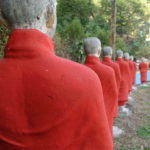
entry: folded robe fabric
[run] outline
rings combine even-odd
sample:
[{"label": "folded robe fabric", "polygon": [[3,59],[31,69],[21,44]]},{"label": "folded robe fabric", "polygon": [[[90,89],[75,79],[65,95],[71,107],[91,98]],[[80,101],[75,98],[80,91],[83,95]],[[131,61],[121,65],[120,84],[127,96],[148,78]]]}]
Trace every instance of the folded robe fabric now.
[{"label": "folded robe fabric", "polygon": [[129,59],[128,60],[126,57],[125,62],[127,62],[129,66],[129,70],[130,80],[130,87],[129,91],[131,92],[132,91],[133,79],[133,75],[134,69],[132,63]]},{"label": "folded robe fabric", "polygon": [[141,62],[139,66],[141,77],[141,82],[143,83],[147,82],[147,76],[148,66],[145,62]]},{"label": "folded robe fabric", "polygon": [[133,68],[133,86],[135,84],[136,80],[136,63],[133,61],[131,61]]},{"label": "folded robe fabric", "polygon": [[[119,97],[119,90],[120,86],[121,76],[120,69],[118,64],[112,61],[110,57],[104,57],[102,63],[110,67],[114,70],[115,74],[115,78],[117,86],[117,90],[118,88],[117,93]],[[118,108],[117,107],[116,113],[116,117],[118,117],[118,110],[117,112]],[[119,99],[116,100],[119,102]]]},{"label": "folded robe fabric", "polygon": [[115,79],[115,74],[112,68],[108,67],[109,66],[104,65],[100,62],[99,58],[94,56],[87,56],[86,58],[85,65],[89,67],[94,70],[97,74],[101,82],[103,91],[105,107],[106,107],[106,113],[108,118],[109,126],[110,124],[110,129],[112,129],[112,123],[113,119],[115,116],[116,109],[118,100],[117,97],[117,87]]},{"label": "folded robe fabric", "polygon": [[101,86],[99,79],[94,72],[83,65],[78,64],[68,60],[63,59],[54,55],[54,48],[53,41],[46,35],[37,30],[31,29],[24,30],[14,30],[11,34],[5,51],[5,55],[4,59],[0,60],[0,150],[113,150],[113,146],[106,115]]},{"label": "folded robe fabric", "polygon": [[130,81],[129,66],[127,62],[126,64],[125,60],[124,62],[122,58],[117,58],[116,61],[119,65],[121,74],[121,79],[119,93],[119,106],[121,106],[125,105],[128,99],[129,88],[130,86],[131,81]]},{"label": "folded robe fabric", "polygon": [[118,64],[112,61],[110,57],[104,57],[102,63],[112,68],[113,69],[115,73],[115,77],[118,90],[119,91],[120,84],[121,78],[121,76],[120,69]]}]

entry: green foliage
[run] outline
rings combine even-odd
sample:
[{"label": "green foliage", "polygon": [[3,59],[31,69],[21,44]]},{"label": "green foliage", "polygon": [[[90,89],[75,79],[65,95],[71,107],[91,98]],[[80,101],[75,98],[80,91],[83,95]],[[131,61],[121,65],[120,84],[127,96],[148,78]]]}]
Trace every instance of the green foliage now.
[{"label": "green foliage", "polygon": [[76,18],[73,20],[72,21],[68,26],[67,30],[66,30],[68,35],[68,39],[69,38],[71,42],[76,42],[74,41],[81,40],[84,36],[84,30],[82,24],[81,24],[79,19],[77,18]]},{"label": "green foliage", "polygon": [[150,50],[149,52],[150,46],[150,42],[145,41],[146,35],[142,33],[139,34],[139,32],[136,37],[137,37],[131,44],[130,46],[129,44],[129,46],[131,53],[132,54],[137,56],[138,57],[144,56],[145,57],[150,56]]},{"label": "green foliage", "polygon": [[124,51],[124,52],[128,52],[128,46],[123,38],[119,37],[118,37],[116,41],[116,49],[119,50],[120,49]]},{"label": "green foliage", "polygon": [[0,57],[1,59],[4,55],[4,51],[3,51],[6,43],[7,41],[9,31],[6,27],[1,25],[0,28]]},{"label": "green foliage", "polygon": [[141,127],[137,130],[137,134],[139,137],[146,138],[150,138],[150,125],[142,127]]},{"label": "green foliage", "polygon": [[[58,2],[58,31],[62,38],[70,44],[70,48],[68,50],[72,56],[74,56],[73,60],[79,61],[83,59],[82,44],[83,38],[92,37],[98,37],[101,41],[103,46],[110,45],[111,41],[111,10],[112,0],[102,0],[95,3],[91,0],[68,0],[64,1],[60,0]],[[130,53],[131,54],[139,56],[144,54],[149,54],[148,50],[150,45],[145,43],[145,37],[143,36],[140,40],[138,34],[142,32],[144,34],[148,31],[149,24],[148,19],[148,14],[145,15],[145,2],[137,0],[130,0],[126,1],[122,0],[117,0],[117,41],[116,45],[117,49],[121,49]],[[124,36],[128,37],[128,35],[131,35],[135,38],[131,40],[130,39],[124,38]]]},{"label": "green foliage", "polygon": [[58,3],[58,20],[60,23],[60,24],[64,25],[64,20],[68,22],[72,20],[72,19],[76,17],[80,20],[82,24],[86,24],[88,21],[88,17],[92,15],[94,10],[94,6],[91,2],[90,0],[60,0]]}]

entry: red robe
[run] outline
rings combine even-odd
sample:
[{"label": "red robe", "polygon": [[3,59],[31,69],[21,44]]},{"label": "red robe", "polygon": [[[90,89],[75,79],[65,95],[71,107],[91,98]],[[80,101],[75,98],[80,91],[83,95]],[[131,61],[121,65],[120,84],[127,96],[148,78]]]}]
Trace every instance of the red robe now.
[{"label": "red robe", "polygon": [[128,99],[129,88],[130,84],[131,80],[130,82],[129,66],[122,58],[117,58],[116,61],[119,65],[121,74],[121,79],[119,93],[119,106],[121,106],[125,105]]},{"label": "red robe", "polygon": [[139,66],[141,77],[141,82],[143,83],[147,82],[147,77],[148,65],[146,63],[142,62],[141,62]]},{"label": "red robe", "polygon": [[[102,63],[110,67],[114,70],[115,74],[115,78],[117,86],[117,90],[118,88],[117,92],[118,94],[117,95],[119,96],[119,90],[120,86],[121,76],[120,69],[118,64],[112,61],[110,57],[104,57]],[[117,112],[118,108],[116,111],[116,118],[118,115],[118,110]],[[118,98],[117,101],[119,102]]]},{"label": "red robe", "polygon": [[100,79],[102,85],[104,98],[105,108],[106,106],[106,113],[108,118],[109,126],[110,124],[110,129],[112,129],[112,125],[113,119],[114,118],[116,114],[115,114],[118,101],[117,96],[117,87],[115,79],[115,74],[112,68],[106,66],[101,63],[98,57],[92,56],[87,56],[86,58],[85,65],[89,67],[95,71]]},{"label": "red robe", "polygon": [[133,74],[134,70],[132,62],[128,59],[125,59],[125,63],[126,61],[129,67],[129,71],[130,79],[130,87],[129,91],[131,92],[132,91],[133,79]]},{"label": "red robe", "polygon": [[25,30],[14,30],[11,34],[5,51],[5,55],[4,59],[0,60],[0,150],[113,150],[112,138],[110,133],[105,110],[101,85],[98,77],[93,71],[84,66],[62,58],[55,56],[53,41],[46,35],[37,30],[31,29]]},{"label": "red robe", "polygon": [[133,86],[135,84],[136,80],[136,63],[133,61],[129,61],[132,63],[133,69]]}]

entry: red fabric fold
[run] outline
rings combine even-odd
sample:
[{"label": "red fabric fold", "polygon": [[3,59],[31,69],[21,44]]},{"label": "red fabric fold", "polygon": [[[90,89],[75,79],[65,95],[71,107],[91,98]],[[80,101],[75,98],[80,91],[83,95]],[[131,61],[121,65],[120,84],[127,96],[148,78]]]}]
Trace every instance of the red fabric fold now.
[{"label": "red fabric fold", "polygon": [[[102,63],[110,67],[114,70],[115,74],[115,78],[117,86],[117,90],[118,89],[117,91],[119,97],[119,90],[120,86],[121,76],[120,69],[118,64],[112,61],[110,57],[104,57]],[[116,113],[116,115],[114,116],[118,117],[118,108],[116,107],[117,108]],[[116,100],[119,102],[119,99]]]},{"label": "red fabric fold", "polygon": [[0,126],[0,150],[112,150],[113,146],[106,115],[101,85],[97,76],[94,72],[83,65],[78,64],[68,60],[63,59],[54,55],[54,46],[53,41],[44,34],[37,30],[32,29],[26,30],[16,30],[11,33],[7,46],[5,50],[6,54],[4,59],[0,60],[0,119],[1,117]]},{"label": "red fabric fold", "polygon": [[130,81],[129,90],[131,92],[132,91],[133,79],[133,75],[134,69],[132,63],[129,59],[126,58],[124,61],[127,62],[127,63],[129,67],[129,73],[130,79],[129,77]]},{"label": "red fabric fold", "polygon": [[112,125],[113,119],[115,116],[116,109],[118,101],[117,96],[117,87],[115,79],[115,74],[113,69],[107,66],[102,64],[99,59],[98,57],[92,56],[87,56],[86,58],[85,65],[89,67],[96,72],[101,82],[103,91],[105,107],[106,108],[106,112],[108,119],[108,120],[110,127],[111,131],[112,129]]},{"label": "red fabric fold", "polygon": [[141,82],[143,83],[147,82],[147,76],[148,66],[145,62],[141,62],[139,66],[141,77]]},{"label": "red fabric fold", "polygon": [[119,106],[121,106],[125,105],[128,99],[128,95],[130,87],[130,83],[131,83],[130,77],[131,77],[129,73],[129,66],[127,62],[126,64],[125,60],[124,62],[122,58],[117,58],[116,61],[119,65],[121,74],[121,79],[119,93]]},{"label": "red fabric fold", "polygon": [[136,80],[136,63],[133,61],[129,61],[132,63],[133,69],[133,86],[135,84]]}]

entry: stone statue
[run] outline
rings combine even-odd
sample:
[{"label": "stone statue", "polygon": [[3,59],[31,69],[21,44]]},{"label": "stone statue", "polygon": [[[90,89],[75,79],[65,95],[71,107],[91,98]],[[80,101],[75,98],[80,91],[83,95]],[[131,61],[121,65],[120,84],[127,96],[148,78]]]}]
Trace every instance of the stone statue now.
[{"label": "stone statue", "polygon": [[112,47],[108,46],[105,46],[103,49],[103,53],[104,57],[112,57],[113,51],[112,52]]},{"label": "stone statue", "polygon": [[54,35],[57,21],[56,12],[56,7],[57,3],[56,0],[42,0],[42,3],[41,0],[4,0],[0,0],[0,8],[1,20],[6,24],[12,29],[37,29],[47,34],[51,37],[55,36]]},{"label": "stone statue", "polygon": [[123,62],[123,51],[121,50],[117,50],[116,53],[117,58],[116,60],[116,64],[117,62],[120,68],[121,75],[121,79],[119,93],[119,106],[122,106],[126,105],[127,99],[128,101],[128,96],[130,89],[130,85],[131,81],[130,78],[129,67],[128,62],[127,64],[124,60]]},{"label": "stone statue", "polygon": [[[117,86],[117,91],[119,95],[120,82],[121,80],[121,75],[119,65],[117,63],[113,62],[111,58],[112,58],[113,51],[112,48],[113,47],[107,46],[103,48],[103,57],[104,55],[102,63],[110,67],[114,70],[115,74],[115,78]],[[118,110],[117,112],[118,108],[116,111],[116,117],[118,117]],[[118,99],[117,100],[118,102]]]},{"label": "stone statue", "polygon": [[[136,80],[136,74],[137,66],[135,62],[134,61],[134,56],[132,54],[130,57],[130,62],[132,62],[133,68],[133,86],[135,84]],[[135,87],[134,86],[134,88],[135,88]]]},{"label": "stone statue", "polygon": [[129,57],[129,53],[125,52],[127,53],[124,53],[124,57],[125,59],[129,59],[130,55]]},{"label": "stone statue", "polygon": [[86,55],[90,56],[94,56],[99,57],[101,52],[101,43],[99,39],[95,37],[90,37],[92,38],[88,38],[84,40],[84,50],[86,54]]},{"label": "stone statue", "polygon": [[132,61],[134,61],[134,58],[131,54],[130,59]]},{"label": "stone statue", "polygon": [[129,60],[130,56],[129,53],[125,52],[127,53],[124,53],[124,61],[127,62],[127,63],[129,67],[130,81],[130,93],[132,91],[132,87],[134,83],[134,68],[133,64],[130,60],[130,58]]},{"label": "stone statue", "polygon": [[142,62],[145,62],[145,58],[143,56],[141,59]]},{"label": "stone statue", "polygon": [[123,58],[123,51],[121,50],[117,50],[116,53],[117,58]]},{"label": "stone statue", "polygon": [[109,150],[113,150],[113,145],[112,138],[110,133],[103,100],[102,89],[100,82],[96,74],[90,69],[84,66],[74,62],[55,56],[54,49],[54,43],[51,38],[54,36],[56,25],[56,0],[0,0],[0,9],[1,19],[0,21],[6,23],[12,30],[5,49],[5,54],[4,58],[0,60],[0,114],[1,118],[0,125],[0,149],[3,150],[77,150],[81,149],[84,150],[98,150],[102,149]]},{"label": "stone statue", "polygon": [[139,66],[140,74],[140,79],[142,84],[145,84],[147,81],[147,77],[148,65],[145,61],[145,59],[143,56],[141,59],[141,62]]},{"label": "stone statue", "polygon": [[101,51],[101,43],[99,39],[95,37],[91,37],[84,40],[84,50],[87,56],[86,55],[85,65],[89,67],[96,72],[101,82],[103,90],[104,100],[106,111],[107,116],[110,128],[111,134],[112,132],[113,120],[116,115],[116,111],[118,106],[118,99],[117,87],[116,83],[115,74],[113,69],[107,66],[102,64],[99,59],[99,58]]}]

